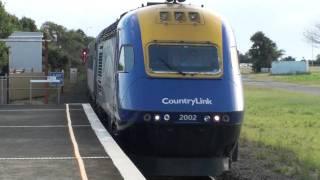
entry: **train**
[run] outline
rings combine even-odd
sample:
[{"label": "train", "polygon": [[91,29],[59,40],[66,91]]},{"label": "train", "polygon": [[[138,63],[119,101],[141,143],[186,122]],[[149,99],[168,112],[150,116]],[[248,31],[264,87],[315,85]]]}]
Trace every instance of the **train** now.
[{"label": "train", "polygon": [[243,90],[238,59],[238,52],[234,35],[232,29],[226,20],[212,10],[176,1],[169,1],[162,3],[149,3],[145,6],[124,13],[112,24],[104,29],[88,46],[87,77],[87,82],[89,94],[97,111],[103,118],[110,133],[115,137],[119,137],[139,168],[145,174],[164,176],[216,176],[230,170],[232,162],[238,160],[238,143],[244,116],[244,107]]}]

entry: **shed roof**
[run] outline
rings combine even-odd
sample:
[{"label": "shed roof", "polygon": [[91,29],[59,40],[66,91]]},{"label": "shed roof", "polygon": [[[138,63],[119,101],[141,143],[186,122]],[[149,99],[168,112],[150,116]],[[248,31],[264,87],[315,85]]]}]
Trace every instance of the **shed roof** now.
[{"label": "shed roof", "polygon": [[8,38],[9,39],[42,39],[43,37],[43,33],[39,32],[15,32],[11,34]]}]

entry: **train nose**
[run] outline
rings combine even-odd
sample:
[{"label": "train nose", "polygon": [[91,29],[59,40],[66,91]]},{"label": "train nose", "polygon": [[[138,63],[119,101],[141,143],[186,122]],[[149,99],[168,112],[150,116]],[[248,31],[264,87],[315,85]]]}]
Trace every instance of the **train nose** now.
[{"label": "train nose", "polygon": [[123,109],[138,109],[148,111],[165,111],[186,112],[190,111],[197,112],[212,112],[214,111],[219,112],[232,111],[234,101],[232,96],[229,95],[230,89],[227,84],[222,81],[211,82],[213,80],[200,80],[154,79],[145,78],[137,80],[131,83],[130,87],[124,88],[128,90],[121,94],[121,105]]}]

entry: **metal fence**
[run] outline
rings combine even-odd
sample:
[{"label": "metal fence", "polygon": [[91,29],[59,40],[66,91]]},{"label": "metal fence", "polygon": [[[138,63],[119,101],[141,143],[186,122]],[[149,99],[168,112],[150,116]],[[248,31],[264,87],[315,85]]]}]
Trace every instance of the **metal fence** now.
[{"label": "metal fence", "polygon": [[7,94],[8,96],[7,87],[8,81],[6,76],[0,76],[0,105],[3,104],[8,104],[8,98]]},{"label": "metal fence", "polygon": [[19,76],[5,76],[0,78],[0,104],[47,104],[45,103],[52,104],[60,104],[60,87],[54,87],[56,86],[51,87],[48,83],[34,84],[30,85],[32,80],[46,80],[48,76]]}]

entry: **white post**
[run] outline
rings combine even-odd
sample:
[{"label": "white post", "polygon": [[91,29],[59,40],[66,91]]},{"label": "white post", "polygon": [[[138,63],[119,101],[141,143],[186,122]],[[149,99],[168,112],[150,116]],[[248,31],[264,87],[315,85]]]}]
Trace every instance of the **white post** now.
[{"label": "white post", "polygon": [[29,93],[29,99],[31,105],[32,103],[32,83],[30,79]]}]

